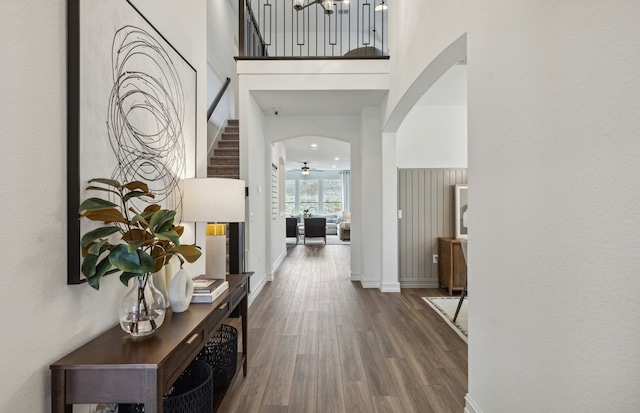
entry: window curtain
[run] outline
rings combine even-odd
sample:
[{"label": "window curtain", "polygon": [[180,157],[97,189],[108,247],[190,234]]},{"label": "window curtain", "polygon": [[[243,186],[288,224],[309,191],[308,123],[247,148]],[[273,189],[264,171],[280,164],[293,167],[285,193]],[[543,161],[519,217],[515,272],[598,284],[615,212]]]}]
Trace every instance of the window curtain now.
[{"label": "window curtain", "polygon": [[351,211],[350,204],[350,171],[341,171],[342,181],[342,211]]}]

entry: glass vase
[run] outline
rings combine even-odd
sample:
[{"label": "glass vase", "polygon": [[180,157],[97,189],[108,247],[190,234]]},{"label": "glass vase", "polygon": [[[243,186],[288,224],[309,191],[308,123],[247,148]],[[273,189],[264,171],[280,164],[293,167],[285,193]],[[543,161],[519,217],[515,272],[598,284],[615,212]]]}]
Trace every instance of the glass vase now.
[{"label": "glass vase", "polygon": [[130,334],[133,338],[144,337],[153,334],[162,324],[164,320],[166,308],[164,296],[153,284],[153,278],[148,273],[143,276],[135,277],[130,280],[132,283],[130,289],[122,299],[119,310],[119,314],[120,324],[123,330]]}]

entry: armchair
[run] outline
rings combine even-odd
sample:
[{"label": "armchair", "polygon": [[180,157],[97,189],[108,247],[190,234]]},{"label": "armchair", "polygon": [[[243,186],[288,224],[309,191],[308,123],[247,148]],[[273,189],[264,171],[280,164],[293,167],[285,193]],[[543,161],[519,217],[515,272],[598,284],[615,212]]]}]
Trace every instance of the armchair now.
[{"label": "armchair", "polygon": [[287,238],[291,237],[295,237],[296,241],[297,245],[299,240],[298,236],[297,219],[294,217],[287,217],[286,220],[286,236]]},{"label": "armchair", "polygon": [[326,218],[304,218],[304,243],[306,244],[307,238],[323,238],[326,245]]}]

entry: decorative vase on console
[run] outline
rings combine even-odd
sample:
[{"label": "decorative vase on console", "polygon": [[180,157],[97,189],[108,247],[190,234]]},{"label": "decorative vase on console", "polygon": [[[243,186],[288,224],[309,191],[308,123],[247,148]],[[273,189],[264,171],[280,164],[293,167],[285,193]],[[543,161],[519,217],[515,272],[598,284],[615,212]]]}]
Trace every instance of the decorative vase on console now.
[{"label": "decorative vase on console", "polygon": [[[163,294],[154,286],[152,273],[157,273],[175,256],[182,262],[194,262],[200,257],[201,251],[194,245],[181,245],[179,239],[183,232],[183,227],[174,225],[175,210],[161,209],[160,205],[144,203],[145,198],[154,198],[147,185],[139,180],[124,184],[112,179],[92,179],[87,190],[105,191],[116,203],[99,198],[89,198],[80,205],[80,218],[103,222],[105,226],[94,229],[84,234],[81,240],[83,261],[82,271],[89,285],[98,290],[101,277],[112,270],[121,271],[120,280],[125,286],[132,280],[129,292],[123,298],[119,311],[120,326],[133,337],[143,337],[154,333],[164,320],[167,303]],[[146,207],[141,212],[131,200],[141,200]]]},{"label": "decorative vase on console", "polygon": [[153,278],[149,273],[143,276],[133,277],[129,292],[122,299],[119,310],[119,318],[122,329],[127,332],[133,337],[143,337],[154,333],[156,329],[160,327],[164,321],[167,304],[163,295],[154,285]]}]

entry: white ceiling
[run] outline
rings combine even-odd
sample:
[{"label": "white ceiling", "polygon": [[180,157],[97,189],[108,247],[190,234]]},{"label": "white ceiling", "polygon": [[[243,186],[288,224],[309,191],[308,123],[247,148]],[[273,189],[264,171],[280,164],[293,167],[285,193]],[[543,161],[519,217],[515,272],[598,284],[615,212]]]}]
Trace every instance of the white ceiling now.
[{"label": "white ceiling", "polygon": [[[308,162],[308,166],[313,170],[333,170],[337,171],[346,170],[350,170],[350,145],[351,144],[333,139],[317,137],[302,137],[298,138],[294,138],[283,141],[285,145],[287,159],[286,170],[298,170],[303,166],[303,162]],[[316,144],[318,149],[311,149],[311,144]]]}]

